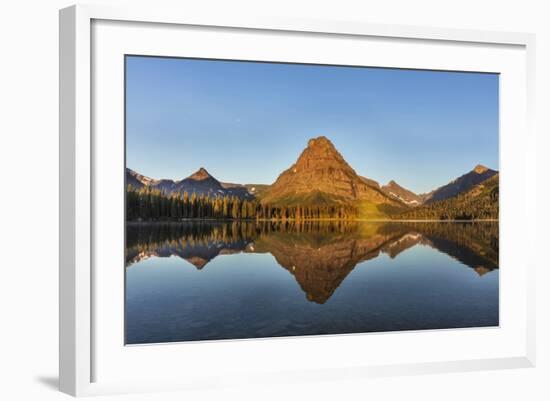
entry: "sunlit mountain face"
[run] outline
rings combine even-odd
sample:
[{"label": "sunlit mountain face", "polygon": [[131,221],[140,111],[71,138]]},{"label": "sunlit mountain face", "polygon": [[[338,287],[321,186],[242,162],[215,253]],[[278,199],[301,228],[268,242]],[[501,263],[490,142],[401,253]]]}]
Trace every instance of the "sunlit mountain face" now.
[{"label": "sunlit mountain face", "polygon": [[375,180],[358,174],[327,137],[321,136],[309,140],[306,147],[291,166],[282,172],[272,184],[242,184],[221,182],[202,167],[194,173],[181,180],[150,178],[128,168],[126,170],[127,208],[126,219],[131,222],[156,221],[179,221],[183,219],[284,220],[335,219],[344,220],[367,220],[371,221],[390,220],[498,221],[499,172],[477,164],[472,170],[425,194],[417,194],[403,187],[393,180],[382,186]]},{"label": "sunlit mountain face", "polygon": [[154,224],[128,224],[126,256],[126,342],[130,344],[306,335],[360,333],[385,331],[498,326],[498,224],[489,222],[465,223],[394,222],[386,223],[304,221],[300,222],[197,222]]}]

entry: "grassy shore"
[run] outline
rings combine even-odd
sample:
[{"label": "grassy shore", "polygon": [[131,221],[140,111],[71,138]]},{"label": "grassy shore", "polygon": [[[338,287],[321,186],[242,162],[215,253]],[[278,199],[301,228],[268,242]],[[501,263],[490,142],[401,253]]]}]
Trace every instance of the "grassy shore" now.
[{"label": "grassy shore", "polygon": [[416,222],[437,223],[453,223],[498,222],[498,219],[483,219],[461,220],[437,220],[415,219],[406,220],[404,219],[363,219],[359,218],[353,219],[340,219],[330,218],[308,219],[231,219],[201,218],[184,218],[186,219],[172,220],[146,220],[138,221],[134,220],[125,222],[128,224],[159,223],[173,223],[196,222],[276,222],[313,222],[317,221],[334,222],[370,222],[375,223],[379,222],[406,223]]}]

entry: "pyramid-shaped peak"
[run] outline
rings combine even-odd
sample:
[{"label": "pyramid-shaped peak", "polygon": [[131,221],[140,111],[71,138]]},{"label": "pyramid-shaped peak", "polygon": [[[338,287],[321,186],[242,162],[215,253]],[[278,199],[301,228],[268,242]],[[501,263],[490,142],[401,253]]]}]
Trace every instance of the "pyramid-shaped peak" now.
[{"label": "pyramid-shaped peak", "polygon": [[190,179],[199,180],[203,180],[212,177],[205,168],[202,167],[190,176],[189,177]]},{"label": "pyramid-shaped peak", "polygon": [[487,167],[480,164],[479,164],[474,167],[473,171],[478,174],[481,174],[489,170]]},{"label": "pyramid-shaped peak", "polygon": [[306,205],[315,205],[336,203],[340,204],[344,201],[354,201],[359,199],[370,200],[380,203],[394,201],[379,191],[378,183],[363,177],[358,176],[354,169],[350,166],[328,138],[324,136],[309,139],[307,148],[302,151],[296,162],[281,174],[277,179],[262,195],[261,203],[266,204],[276,204],[284,201],[287,205],[289,201]]},{"label": "pyramid-shaped peak", "polygon": [[334,148],[334,146],[330,140],[326,137],[324,136],[320,136],[318,137],[309,139],[308,144],[308,148],[321,147],[325,147],[329,146]]}]

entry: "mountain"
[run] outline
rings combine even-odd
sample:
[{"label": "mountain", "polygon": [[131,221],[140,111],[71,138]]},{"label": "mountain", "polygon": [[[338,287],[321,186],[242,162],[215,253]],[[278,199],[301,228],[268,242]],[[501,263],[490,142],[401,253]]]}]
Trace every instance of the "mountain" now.
[{"label": "mountain", "polygon": [[[209,196],[208,206],[200,210],[200,217],[193,214],[199,210],[180,206],[160,216],[154,213],[153,200],[148,203],[141,199],[139,208],[133,203],[131,217],[137,219],[151,219],[153,215],[159,218],[180,218],[182,214],[187,218],[221,218],[220,210],[214,211],[215,197],[237,197],[239,201],[229,201],[233,205],[222,212],[223,218],[292,219],[356,219],[375,220],[392,218],[401,219],[468,219],[498,219],[498,172],[481,165],[443,186],[427,194],[417,194],[401,186],[393,180],[382,186],[375,180],[358,175],[338,151],[328,138],[321,136],[309,140],[306,147],[292,165],[280,174],[272,185],[227,183],[218,180],[202,167],[190,176],[178,181],[167,179],[154,179],[138,173],[130,169],[126,169],[126,182],[128,186],[138,189],[145,187],[157,190],[164,194],[183,193]],[[257,200],[261,205],[248,203],[243,200]]]},{"label": "mountain", "polygon": [[182,193],[187,192],[190,196],[193,192],[198,195],[225,195],[225,189],[218,180],[209,174],[207,170],[202,167],[200,169],[188,177],[175,183],[174,191]]},{"label": "mountain", "polygon": [[253,194],[254,196],[261,197],[264,192],[269,188],[269,185],[265,184],[244,184],[244,185],[247,189],[249,193]]},{"label": "mountain", "polygon": [[431,203],[451,198],[468,191],[475,186],[499,173],[498,172],[481,165],[477,165],[474,169],[443,186],[429,193],[424,196],[424,203]]},{"label": "mountain", "polygon": [[197,195],[224,196],[236,196],[242,199],[251,199],[255,196],[250,192],[246,186],[238,184],[226,183],[221,182],[209,174],[207,170],[201,167],[200,169],[188,177],[178,181],[167,179],[153,179],[142,175],[128,168],[126,170],[126,184],[136,189],[139,189],[145,186],[156,189],[168,194],[175,193],[182,193],[187,192],[189,196],[194,193]]},{"label": "mountain", "polygon": [[230,195],[236,196],[242,199],[251,199],[258,195],[257,189],[263,186],[262,184],[254,185],[255,184],[250,185],[246,184],[246,185],[234,183],[228,183],[222,182],[221,184],[224,189]]},{"label": "mountain", "polygon": [[368,185],[377,189],[380,189],[380,185],[377,181],[366,177],[360,176],[360,179]]},{"label": "mountain", "polygon": [[139,189],[145,186],[154,184],[156,181],[148,177],[142,175],[126,167],[126,185],[129,185],[136,189]]},{"label": "mountain", "polygon": [[389,183],[381,187],[381,190],[386,194],[410,206],[417,206],[421,204],[423,200],[422,197],[409,190],[404,188],[398,184],[392,179]]},{"label": "mountain", "polygon": [[467,191],[459,194],[453,197],[438,201],[431,202],[392,217],[398,219],[440,220],[462,220],[485,219],[498,219],[499,215],[499,175],[496,173],[484,181],[472,187]]},{"label": "mountain", "polygon": [[327,137],[321,136],[309,140],[307,146],[293,165],[282,173],[272,185],[264,191],[261,197],[262,204],[287,206],[300,205],[320,205],[353,204],[373,215],[384,216],[384,208],[403,208],[402,203],[388,196],[361,177],[351,168]]}]

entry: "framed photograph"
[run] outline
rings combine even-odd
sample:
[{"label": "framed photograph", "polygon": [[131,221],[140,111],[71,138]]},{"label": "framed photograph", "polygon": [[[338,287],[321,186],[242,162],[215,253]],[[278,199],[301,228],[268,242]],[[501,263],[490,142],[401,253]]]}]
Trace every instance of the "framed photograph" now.
[{"label": "framed photograph", "polygon": [[234,20],[158,10],[75,6],[60,11],[60,244],[60,390],[75,395],[204,388],[252,383],[269,383],[533,366],[535,360],[533,259],[531,250],[535,205],[526,188],[536,185],[532,120],[534,36],[525,34],[374,25],[368,23],[274,19]]}]

